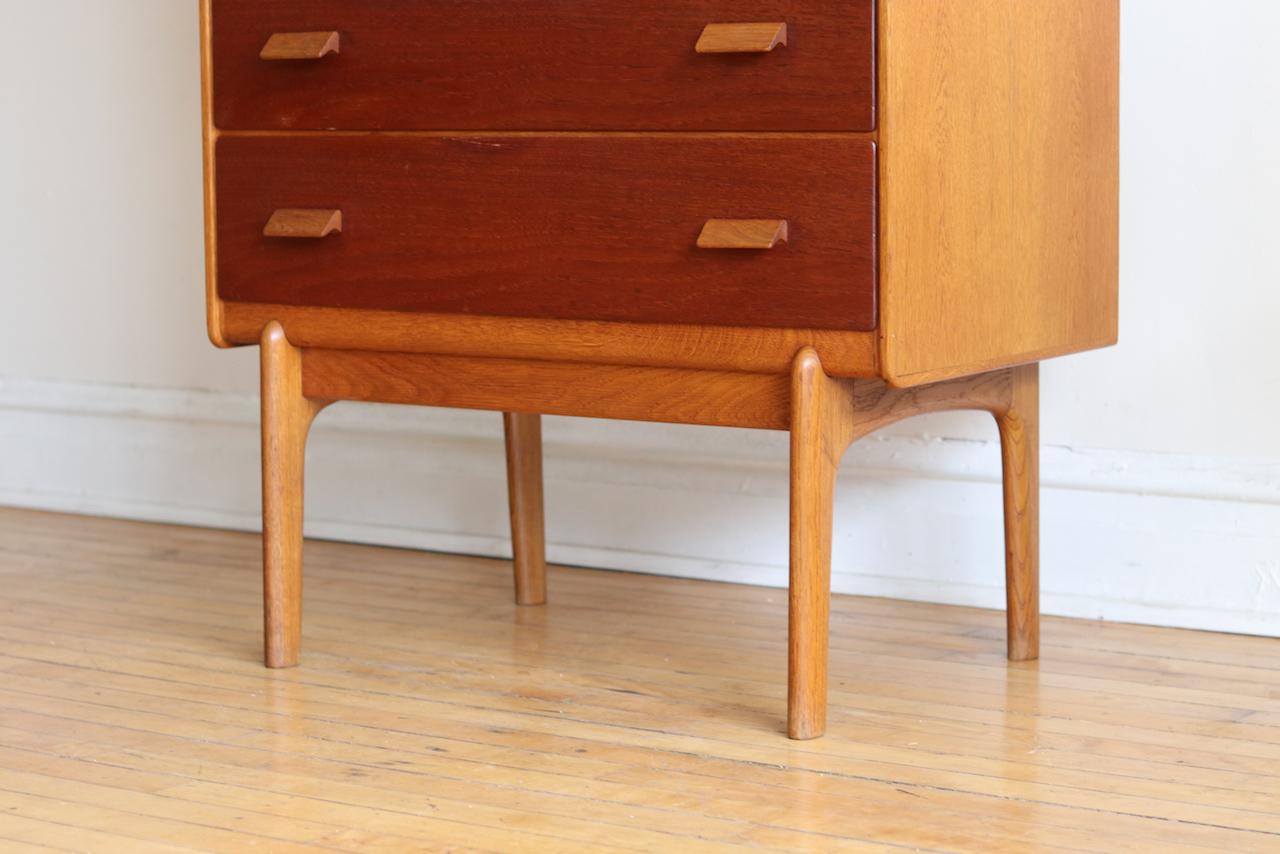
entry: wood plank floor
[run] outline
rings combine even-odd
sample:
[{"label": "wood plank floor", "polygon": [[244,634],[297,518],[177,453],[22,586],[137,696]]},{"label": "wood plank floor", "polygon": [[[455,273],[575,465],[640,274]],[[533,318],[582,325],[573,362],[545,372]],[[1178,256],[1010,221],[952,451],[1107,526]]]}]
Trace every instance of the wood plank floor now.
[{"label": "wood plank floor", "polygon": [[917,850],[954,851],[1280,851],[1280,641],[1047,618],[1042,662],[1010,665],[1003,658],[1003,616],[996,612],[850,597],[833,603],[831,726],[824,740],[794,744],[783,737],[786,647],[784,591],[575,569],[552,569],[547,608],[516,608],[507,562],[318,542],[308,542],[304,662],[298,670],[266,671],[260,658],[259,539],[251,535],[0,509],[0,850],[155,851],[713,851],[748,848],[782,851]]}]

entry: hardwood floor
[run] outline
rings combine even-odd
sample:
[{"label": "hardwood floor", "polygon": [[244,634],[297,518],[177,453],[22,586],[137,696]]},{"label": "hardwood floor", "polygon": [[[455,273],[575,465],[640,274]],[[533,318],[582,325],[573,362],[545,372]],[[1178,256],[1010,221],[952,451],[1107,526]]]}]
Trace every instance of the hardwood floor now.
[{"label": "hardwood floor", "polygon": [[303,666],[278,672],[261,667],[260,543],[253,535],[0,509],[0,850],[205,851],[716,851],[735,847],[790,851],[921,849],[947,851],[1280,851],[1280,641],[1046,618],[1041,662],[1006,663],[1003,613],[841,596],[832,601],[830,727],[818,742],[786,740],[786,591],[553,567],[545,608],[516,608],[508,562],[308,541]]}]

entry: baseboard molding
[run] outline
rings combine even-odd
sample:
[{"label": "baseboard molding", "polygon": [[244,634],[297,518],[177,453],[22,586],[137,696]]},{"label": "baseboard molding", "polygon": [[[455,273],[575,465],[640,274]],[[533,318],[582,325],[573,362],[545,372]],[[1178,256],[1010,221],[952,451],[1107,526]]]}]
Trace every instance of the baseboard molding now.
[{"label": "baseboard molding", "polygon": [[[1280,636],[1280,462],[1044,447],[1042,606],[1050,614]],[[546,424],[549,555],[555,562],[776,586],[786,585],[786,436],[774,433],[553,418]],[[258,404],[251,396],[0,379],[0,504],[247,530],[258,528]],[[422,549],[509,556],[500,421],[494,414],[350,404],[328,409],[317,423],[309,450],[307,529],[309,536]],[[988,607],[1003,607],[998,448],[993,427],[990,441],[929,438],[902,432],[878,435],[855,445],[842,469],[837,494],[833,588],[842,592]]]}]

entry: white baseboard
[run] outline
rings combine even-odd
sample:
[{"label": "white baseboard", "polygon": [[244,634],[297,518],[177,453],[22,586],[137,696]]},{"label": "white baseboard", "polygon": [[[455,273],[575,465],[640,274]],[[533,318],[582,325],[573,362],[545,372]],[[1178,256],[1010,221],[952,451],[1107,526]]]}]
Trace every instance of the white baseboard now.
[{"label": "white baseboard", "polygon": [[[1280,462],[1044,447],[1042,465],[1042,596],[1046,614],[1280,636]],[[786,585],[787,514],[786,436],[765,432],[548,418],[545,429],[549,556],[555,562],[776,586]],[[250,530],[259,526],[257,400],[248,396],[0,379],[0,504]],[[489,413],[346,404],[323,413],[312,434],[307,483],[307,531],[310,536],[480,555],[509,556],[500,419]],[[989,442],[896,434],[874,436],[854,446],[841,471],[837,498],[832,587],[842,592],[988,607],[1003,607],[999,455],[993,427]]]}]

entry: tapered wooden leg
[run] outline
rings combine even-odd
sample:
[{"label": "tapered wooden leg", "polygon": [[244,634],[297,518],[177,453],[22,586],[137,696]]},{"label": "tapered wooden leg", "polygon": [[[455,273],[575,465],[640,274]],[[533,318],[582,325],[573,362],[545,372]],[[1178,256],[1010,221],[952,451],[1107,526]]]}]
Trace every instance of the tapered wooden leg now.
[{"label": "tapered wooden leg", "polygon": [[816,352],[807,348],[798,355],[793,366],[791,413],[789,651],[788,706],[788,736],[794,739],[813,739],[824,734],[826,726],[830,575],[834,484],[839,461],[849,442],[844,430],[846,414],[845,385],[826,376]]},{"label": "tapered wooden leg", "polygon": [[544,517],[542,459],[541,418],[536,414],[504,413],[504,420],[510,513],[513,548],[515,591],[517,605],[540,605],[546,603]]},{"label": "tapered wooden leg", "polygon": [[1012,369],[1010,406],[1005,410],[996,412],[1002,447],[1006,561],[1007,623],[1008,658],[1015,661],[1036,659],[1039,655],[1039,412],[1038,364]]},{"label": "tapered wooden leg", "polygon": [[303,397],[301,351],[289,344],[282,327],[273,321],[264,329],[261,340],[262,466],[263,549],[265,632],[265,664],[275,669],[297,665],[300,651],[303,524],[303,480],[306,437],[315,414],[325,405]]}]

